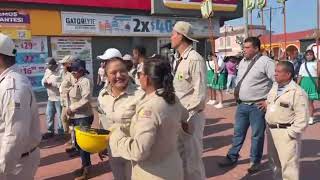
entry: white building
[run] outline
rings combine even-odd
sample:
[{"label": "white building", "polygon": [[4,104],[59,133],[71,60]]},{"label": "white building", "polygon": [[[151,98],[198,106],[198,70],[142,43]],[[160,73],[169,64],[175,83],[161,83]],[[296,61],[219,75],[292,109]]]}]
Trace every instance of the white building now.
[{"label": "white building", "polygon": [[[245,27],[243,26],[236,26],[224,25],[224,26],[220,28],[220,37],[215,40],[215,45],[216,51],[225,56],[233,56],[242,52],[242,49],[241,44],[242,44],[244,40],[245,34],[244,35]],[[260,36],[265,34],[268,33],[265,26],[259,25],[249,25],[249,36]]]}]

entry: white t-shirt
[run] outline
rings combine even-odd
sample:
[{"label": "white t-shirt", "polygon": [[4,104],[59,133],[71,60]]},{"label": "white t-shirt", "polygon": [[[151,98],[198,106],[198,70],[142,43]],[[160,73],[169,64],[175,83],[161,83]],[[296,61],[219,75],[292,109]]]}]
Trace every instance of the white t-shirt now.
[{"label": "white t-shirt", "polygon": [[302,64],[299,71],[299,75],[305,77],[309,77],[309,76],[305,68],[305,63],[307,63],[307,67],[312,77],[317,77],[317,62],[315,61],[311,62],[306,62]]},{"label": "white t-shirt", "polygon": [[[225,65],[225,64],[222,58],[218,58],[218,65],[220,68],[219,73],[220,71],[220,70],[224,69]],[[210,67],[211,67],[214,71],[215,67],[214,61],[209,61],[209,62],[208,64],[208,60],[206,64],[207,64],[207,70],[211,70]]]},{"label": "white t-shirt", "polygon": [[100,67],[98,70],[98,75],[100,76],[100,80],[103,82],[106,82],[106,78],[105,69]]}]

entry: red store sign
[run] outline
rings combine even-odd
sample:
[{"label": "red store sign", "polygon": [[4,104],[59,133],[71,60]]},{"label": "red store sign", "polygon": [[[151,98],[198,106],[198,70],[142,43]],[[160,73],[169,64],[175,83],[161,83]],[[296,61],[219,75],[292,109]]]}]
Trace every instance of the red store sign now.
[{"label": "red store sign", "polygon": [[61,5],[78,6],[103,7],[108,8],[125,9],[146,10],[150,10],[151,8],[151,1],[149,0],[0,0],[0,2],[20,2],[29,3],[50,4],[57,4]]}]

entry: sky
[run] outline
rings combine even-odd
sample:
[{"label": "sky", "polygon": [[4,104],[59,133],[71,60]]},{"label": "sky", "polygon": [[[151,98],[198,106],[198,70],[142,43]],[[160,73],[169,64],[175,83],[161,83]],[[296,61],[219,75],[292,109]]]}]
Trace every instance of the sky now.
[{"label": "sky", "polygon": [[[286,10],[287,32],[294,32],[312,29],[316,28],[317,15],[317,11],[316,7],[317,3],[317,0],[288,0],[286,3]],[[280,34],[284,32],[283,29],[283,15],[281,9],[273,10],[272,17],[272,29],[276,34]],[[243,18],[233,20],[225,22],[228,25],[236,26],[245,24]],[[258,14],[258,10],[256,8],[253,12],[253,24],[257,24],[261,25],[261,18],[257,18]],[[276,0],[267,0],[267,8],[272,7],[274,8],[282,6],[282,4],[277,3]],[[264,21],[269,31],[269,19],[270,15],[268,10],[264,10]],[[250,17],[249,22],[250,24]]]}]

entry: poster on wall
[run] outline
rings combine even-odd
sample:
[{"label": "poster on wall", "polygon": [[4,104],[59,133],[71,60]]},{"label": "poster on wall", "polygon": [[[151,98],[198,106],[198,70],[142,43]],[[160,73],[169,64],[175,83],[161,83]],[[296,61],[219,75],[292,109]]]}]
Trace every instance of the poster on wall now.
[{"label": "poster on wall", "polygon": [[0,9],[0,32],[9,36],[13,39],[31,39],[30,23],[30,19],[29,12],[25,10],[20,10],[4,9]]},{"label": "poster on wall", "polygon": [[28,40],[14,40],[16,45],[17,50],[16,59],[16,63],[19,68],[21,72],[27,76],[31,82],[34,91],[43,91],[46,89],[41,85],[41,81],[43,77],[45,71],[46,65],[46,61],[45,61],[48,56],[47,39],[46,37],[37,36],[33,36],[32,39]]},{"label": "poster on wall", "polygon": [[52,37],[51,40],[52,57],[60,61],[64,56],[69,55],[73,55],[77,57],[82,60],[86,61],[86,67],[90,74],[89,75],[90,78],[93,79],[92,57],[91,39],[92,38],[86,37]]},{"label": "poster on wall", "polygon": [[[91,35],[106,36],[134,36],[157,37],[168,37],[171,35],[172,29],[176,21],[182,20],[186,20],[185,18],[160,17],[144,16],[125,15],[103,14],[91,13],[69,12],[61,12],[62,24],[62,30],[63,34]],[[187,21],[193,25],[195,37],[208,37],[208,23],[206,20],[194,18],[188,18]],[[215,18],[213,21],[213,26],[216,34],[219,35],[219,23]]]}]

